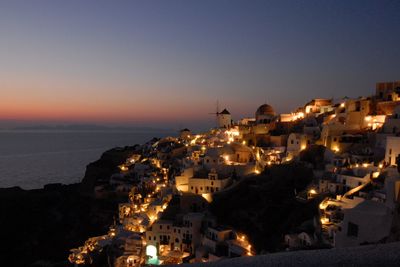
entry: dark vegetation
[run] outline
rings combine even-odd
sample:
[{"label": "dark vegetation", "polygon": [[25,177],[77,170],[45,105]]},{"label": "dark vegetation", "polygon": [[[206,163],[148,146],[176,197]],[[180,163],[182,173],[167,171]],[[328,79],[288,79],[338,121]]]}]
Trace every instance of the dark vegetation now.
[{"label": "dark vegetation", "polygon": [[246,178],[240,182],[230,190],[219,194],[215,195],[214,200],[211,204],[210,209],[217,218],[220,223],[231,226],[238,231],[246,234],[255,247],[258,252],[269,251],[276,251],[282,248],[283,235],[290,232],[294,228],[300,225],[305,221],[311,219],[317,213],[316,203],[312,202],[302,203],[296,200],[295,195],[295,190],[298,192],[304,189],[313,180],[313,175],[312,170],[306,167],[301,163],[292,163],[273,166],[265,170],[262,174]]}]

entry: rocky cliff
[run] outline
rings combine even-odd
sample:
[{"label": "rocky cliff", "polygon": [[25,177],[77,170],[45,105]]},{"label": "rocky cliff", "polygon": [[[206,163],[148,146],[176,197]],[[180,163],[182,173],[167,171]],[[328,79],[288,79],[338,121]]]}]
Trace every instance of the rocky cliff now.
[{"label": "rocky cliff", "polygon": [[24,190],[18,187],[0,189],[0,233],[1,247],[0,252],[1,266],[69,266],[67,259],[70,249],[82,245],[88,237],[100,235],[107,233],[109,225],[111,225],[118,209],[118,203],[120,199],[112,197],[104,199],[96,199],[92,197],[93,187],[99,179],[107,181],[111,175],[118,170],[118,165],[124,162],[128,156],[135,152],[135,146],[112,149],[103,153],[100,159],[88,165],[84,179],[80,184],[65,185],[57,184],[46,185],[43,189],[29,190]]}]

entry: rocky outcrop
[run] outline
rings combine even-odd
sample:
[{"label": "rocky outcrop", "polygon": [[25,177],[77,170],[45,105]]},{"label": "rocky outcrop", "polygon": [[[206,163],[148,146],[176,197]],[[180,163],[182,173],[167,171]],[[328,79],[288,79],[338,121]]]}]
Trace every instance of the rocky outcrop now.
[{"label": "rocky outcrop", "polygon": [[95,185],[101,183],[108,183],[111,175],[119,171],[118,166],[125,162],[127,158],[131,156],[136,153],[142,152],[138,149],[141,147],[137,145],[135,146],[128,146],[121,148],[114,148],[103,153],[100,159],[96,161],[89,164],[86,169],[85,175],[81,183],[80,189],[82,193],[88,194],[92,194],[94,189]]},{"label": "rocky outcrop", "polygon": [[131,155],[137,152],[138,146],[115,148],[104,152],[100,159],[88,165],[84,179],[80,184],[65,185],[57,184],[46,185],[43,189],[29,190],[24,190],[18,187],[0,189],[0,233],[1,247],[0,252],[1,266],[70,266],[67,260],[70,249],[82,245],[88,237],[106,234],[109,226],[113,223],[113,218],[117,215],[119,199],[115,197],[96,199],[92,197],[94,186],[100,181],[108,181],[112,174],[119,171],[117,166],[124,162]]},{"label": "rocky outcrop", "polygon": [[67,261],[69,249],[79,246],[90,236],[100,235],[106,233],[109,225],[113,222],[113,218],[117,209],[117,201],[110,199],[97,200],[79,193],[79,184],[67,185],[56,184],[47,186],[43,189],[33,190],[24,190],[17,188],[0,189],[0,233],[2,266],[68,266]]}]

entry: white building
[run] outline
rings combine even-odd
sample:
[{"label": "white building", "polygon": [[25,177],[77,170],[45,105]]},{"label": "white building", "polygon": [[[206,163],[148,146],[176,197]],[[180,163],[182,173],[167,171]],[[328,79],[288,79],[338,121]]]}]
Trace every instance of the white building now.
[{"label": "white building", "polygon": [[315,234],[309,234],[305,232],[300,232],[302,233],[290,234],[285,235],[284,240],[285,240],[285,244],[288,248],[295,249],[300,248],[309,247],[315,244],[317,239],[316,240]]},{"label": "white building", "polygon": [[233,239],[234,239],[233,232],[231,229],[218,226],[220,227],[208,227],[204,236],[202,244],[208,248],[209,248],[211,253],[215,254],[217,251],[217,244],[226,240]]},{"label": "white building", "polygon": [[389,166],[393,165],[397,165],[396,162],[396,157],[398,157],[400,153],[400,137],[394,136],[388,136],[387,139],[386,144],[385,161]]},{"label": "white building", "polygon": [[189,213],[184,215],[181,223],[178,223],[171,220],[156,220],[146,233],[146,239],[147,245],[156,246],[158,255],[166,255],[168,252],[177,250],[182,252],[185,251],[190,253],[194,253],[195,249],[201,244],[201,229],[202,221],[204,217],[204,213]]},{"label": "white building", "polygon": [[371,181],[375,172],[377,171],[377,167],[354,167],[350,169],[341,169],[339,173],[336,176],[336,182],[343,185],[347,191],[348,190],[349,190],[357,187],[363,184],[365,184]]},{"label": "white building", "polygon": [[[365,244],[382,242],[389,238],[398,234],[396,219],[398,215],[397,207],[398,207],[400,191],[400,177],[396,168],[391,167],[379,172],[374,172],[372,177],[377,178],[377,173],[380,174],[380,178],[377,182],[372,181],[372,186],[368,187],[369,184],[364,184],[349,191],[341,197],[334,199],[326,199],[320,205],[322,229],[334,247],[344,247],[357,246]],[[382,186],[382,179],[384,179],[384,183]]]},{"label": "white building", "polygon": [[287,145],[287,151],[288,155],[295,156],[299,154],[301,150],[303,150],[307,148],[307,146],[311,144],[312,140],[312,136],[305,134],[295,133],[291,133],[288,138]]},{"label": "white building", "polygon": [[205,152],[203,157],[199,161],[199,166],[197,166],[198,169],[203,168],[210,171],[214,168],[218,173],[226,176],[230,175],[234,172],[239,176],[243,176],[251,173],[255,171],[256,158],[254,153],[251,148],[241,143],[232,142],[221,147],[217,147],[207,148]]},{"label": "white building", "polygon": [[222,112],[218,112],[217,114],[218,126],[220,128],[230,128],[232,124],[232,118],[230,112],[226,109],[225,108]]},{"label": "white building", "polygon": [[231,183],[231,178],[228,176],[222,176],[218,174],[215,170],[211,170],[207,175],[203,175],[200,173],[195,174],[192,167],[185,170],[181,176],[177,176],[175,179],[177,189],[183,192],[191,192],[197,194],[203,194],[214,193],[219,191],[223,189]]},{"label": "white building", "polygon": [[[343,208],[343,221],[341,222],[335,235],[334,242],[335,247],[345,247],[358,246],[364,243],[375,243],[380,241],[389,236],[393,217],[390,210],[385,204],[370,200],[361,199],[360,202],[354,205],[350,208]],[[346,201],[352,201],[347,199]]]},{"label": "white building", "polygon": [[[208,227],[206,230],[202,240],[202,245],[200,253],[196,253],[196,258],[200,258],[200,256],[206,261],[213,261],[221,259],[227,257],[234,257],[247,256],[252,255],[252,251],[250,243],[243,237],[239,237],[233,230],[222,226],[218,226],[216,227]],[[203,258],[206,256],[206,259]]]},{"label": "white building", "polygon": [[304,108],[305,113],[308,114],[312,113],[317,114],[328,112],[332,110],[333,109],[332,104],[332,99],[313,99],[305,105]]}]

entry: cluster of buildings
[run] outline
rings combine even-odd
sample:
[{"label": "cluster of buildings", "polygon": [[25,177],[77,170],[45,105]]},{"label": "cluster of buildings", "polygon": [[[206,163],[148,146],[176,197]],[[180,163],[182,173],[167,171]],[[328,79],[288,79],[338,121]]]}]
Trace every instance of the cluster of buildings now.
[{"label": "cluster of buildings", "polygon": [[151,141],[143,145],[127,158],[125,163],[118,166],[120,171],[112,175],[108,181],[99,181],[94,188],[95,196],[99,198],[113,196],[117,193],[119,197],[125,194],[127,201],[119,204],[117,219],[106,235],[89,238],[82,247],[72,249],[68,260],[75,265],[94,264],[101,254],[107,255],[108,261],[117,267],[150,265],[175,264],[186,262],[204,262],[227,258],[253,255],[254,251],[246,235],[237,233],[234,229],[218,224],[214,216],[208,212],[208,206],[212,199],[213,194],[223,191],[234,184],[240,177],[254,173],[257,168],[254,151],[242,143],[235,142],[234,138],[239,132],[220,128],[204,134],[193,135],[188,129],[183,129],[178,137],[169,137]]},{"label": "cluster of buildings", "polygon": [[80,248],[71,250],[70,261],[78,265],[92,262],[94,257],[107,246],[113,248],[113,266],[139,266],[149,264],[178,264],[184,262],[207,262],[231,257],[250,256],[255,253],[246,235],[218,223],[215,218],[207,209],[214,196],[235,187],[239,181],[258,174],[270,166],[302,160],[302,155],[316,147],[322,148],[322,154],[314,157],[320,161],[314,168],[314,179],[305,192],[299,192],[299,196],[305,193],[305,201],[317,201],[319,205],[319,215],[284,236],[282,241],[289,250],[319,247],[343,247],[391,241],[400,238],[399,212],[400,176],[397,167],[397,158],[400,153],[400,82],[377,83],[375,95],[367,97],[334,99],[314,99],[289,114],[276,114],[272,106],[265,104],[257,107],[254,118],[245,118],[235,122],[227,109],[216,113],[218,126],[205,133],[194,134],[188,129],[181,130],[179,136],[153,140],[141,146],[138,153],[132,155],[120,167],[120,172],[112,175],[107,184],[98,185],[95,190],[99,197],[109,188],[126,193],[127,202],[119,204],[118,219],[107,235],[91,238]]}]

